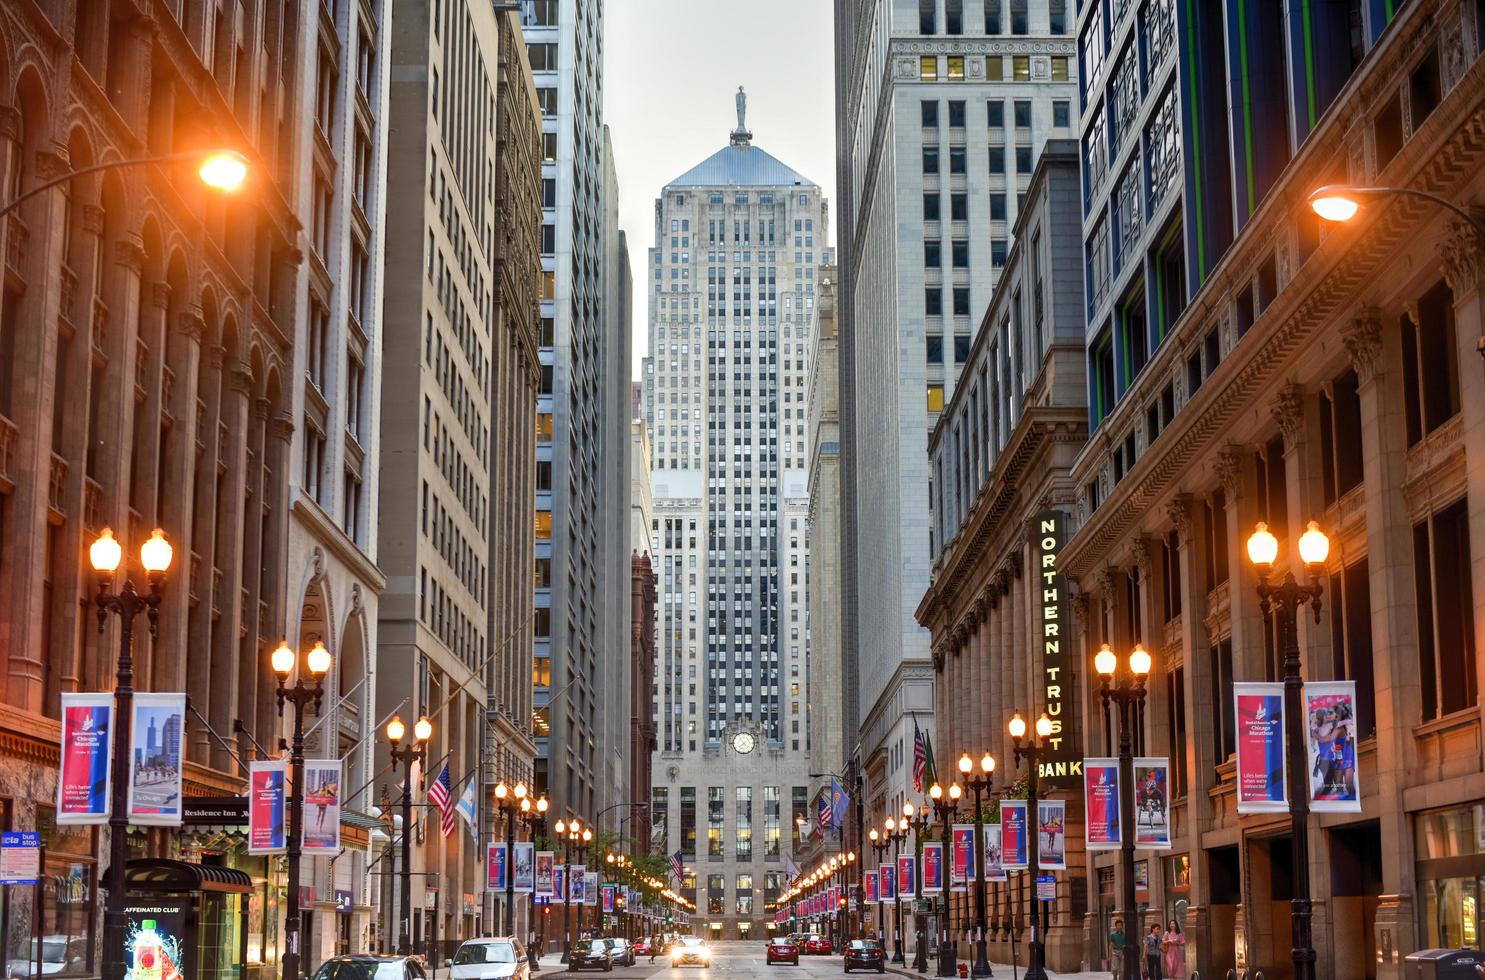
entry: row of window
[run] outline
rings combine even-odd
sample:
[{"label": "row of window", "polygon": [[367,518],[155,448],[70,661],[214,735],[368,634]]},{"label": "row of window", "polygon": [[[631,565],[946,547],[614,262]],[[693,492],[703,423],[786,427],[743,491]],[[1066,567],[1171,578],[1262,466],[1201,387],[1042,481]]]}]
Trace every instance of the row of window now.
[{"label": "row of window", "polygon": [[[1001,35],[1008,32],[1014,36],[1024,36],[1044,30],[1047,34],[1060,35],[1068,33],[1069,26],[1067,0],[1047,0],[1045,7],[1047,14],[1045,22],[1038,16],[1037,22],[1033,23],[1029,0],[984,0],[984,33],[988,35]],[[943,34],[953,36],[965,34],[965,17],[964,0],[919,0],[918,25],[920,34],[927,36],[938,34],[940,24]]]}]

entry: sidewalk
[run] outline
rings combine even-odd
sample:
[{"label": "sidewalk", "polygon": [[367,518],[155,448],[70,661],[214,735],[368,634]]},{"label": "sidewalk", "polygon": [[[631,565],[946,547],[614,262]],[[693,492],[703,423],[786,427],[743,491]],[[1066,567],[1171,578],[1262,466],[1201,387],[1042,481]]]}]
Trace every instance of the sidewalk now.
[{"label": "sidewalk", "polygon": [[[1109,970],[1095,971],[1061,972],[1048,969],[1047,976],[1056,980],[1110,980],[1111,976]],[[886,970],[916,980],[938,980],[936,965],[931,963],[929,973],[919,973],[911,969],[910,963],[905,966],[896,966],[889,960]],[[1023,977],[1026,967],[1024,963],[1018,965],[1013,969],[1012,964],[991,961],[991,966],[995,980]]]}]

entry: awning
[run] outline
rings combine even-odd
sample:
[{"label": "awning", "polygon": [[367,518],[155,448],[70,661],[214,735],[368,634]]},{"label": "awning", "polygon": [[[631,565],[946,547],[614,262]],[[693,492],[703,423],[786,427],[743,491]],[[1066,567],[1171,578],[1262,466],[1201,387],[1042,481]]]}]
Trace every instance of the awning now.
[{"label": "awning", "polygon": [[165,859],[131,859],[126,866],[126,890],[149,893],[209,892],[239,894],[250,894],[254,891],[253,882],[249,875],[237,869]]}]

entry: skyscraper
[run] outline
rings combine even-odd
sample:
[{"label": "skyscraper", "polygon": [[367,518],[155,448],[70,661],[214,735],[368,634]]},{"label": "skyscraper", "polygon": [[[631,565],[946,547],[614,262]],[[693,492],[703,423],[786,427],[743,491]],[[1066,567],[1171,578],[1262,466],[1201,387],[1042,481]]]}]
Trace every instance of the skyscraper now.
[{"label": "skyscraper", "polygon": [[[659,583],[656,695],[659,751],[654,763],[653,819],[667,846],[701,862],[703,880],[688,880],[700,911],[727,937],[747,936],[782,883],[783,799],[803,811],[808,779],[806,583],[806,354],[814,322],[817,266],[828,260],[828,208],[818,186],[753,144],[745,119],[746,97],[738,91],[737,124],[725,147],[666,185],[656,203],[655,241],[644,274],[650,299],[650,352],[644,366],[644,415],[653,446],[654,515],[651,536]],[[706,799],[704,850],[698,850],[697,798]]]},{"label": "skyscraper", "polygon": [[615,488],[627,487],[630,322],[622,282],[627,264],[613,206],[617,193],[610,143],[601,121],[603,4],[570,0],[532,0],[523,7],[522,22],[543,116],[543,201],[540,341],[541,379],[537,421],[536,592],[534,665],[539,785],[544,785],[557,814],[570,813],[591,819],[612,801],[623,768],[604,745],[611,727],[603,691],[616,672],[605,658],[616,657],[621,675],[628,671],[615,651],[628,649],[629,544],[624,531],[628,506]]},{"label": "skyscraper", "polygon": [[932,674],[928,634],[912,617],[929,577],[933,522],[927,439],[969,353],[973,335],[1009,252],[1011,234],[1040,149],[1048,138],[1074,136],[1077,58],[1071,33],[1073,4],[1063,0],[1004,2],[838,0],[836,52],[838,185],[841,189],[840,316],[851,327],[840,339],[843,529],[842,584],[846,677],[855,681],[841,716],[852,738],[858,731],[872,808],[881,813],[900,806],[912,785],[913,714],[931,731]]}]

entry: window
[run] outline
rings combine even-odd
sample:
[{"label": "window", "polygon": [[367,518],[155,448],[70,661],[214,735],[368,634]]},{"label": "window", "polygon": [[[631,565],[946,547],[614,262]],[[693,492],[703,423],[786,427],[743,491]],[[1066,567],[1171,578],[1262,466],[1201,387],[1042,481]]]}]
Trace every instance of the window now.
[{"label": "window", "polygon": [[1068,58],[1065,56],[1052,56],[1050,59],[1050,72],[1052,81],[1060,81],[1064,82],[1069,80]]},{"label": "window", "polygon": [[781,834],[780,819],[781,811],[780,788],[776,786],[764,786],[763,791],[764,809],[765,859],[778,858],[780,854]]},{"label": "window", "polygon": [[725,893],[725,875],[719,874],[712,874],[708,876],[707,905],[708,913],[712,915],[721,915],[725,913],[726,898]]},{"label": "window", "polygon": [[938,287],[929,287],[925,289],[925,315],[930,316],[941,316],[943,311],[942,306],[942,290]]},{"label": "window", "polygon": [[963,35],[963,0],[945,0],[945,33],[951,35]]},{"label": "window", "polygon": [[[44,862],[38,898],[39,908],[32,908],[33,922],[30,936],[11,934],[6,937],[6,961],[21,964],[21,974],[52,977],[85,976],[94,972],[94,916],[96,904],[96,834],[92,827],[58,826],[53,806],[37,806],[34,823],[40,837]],[[7,925],[14,927],[26,915],[18,898],[11,896],[6,906]]]},{"label": "window", "polygon": [[928,129],[933,129],[938,127],[939,123],[939,102],[932,100],[926,100],[921,102],[921,119],[923,128]]},{"label": "window", "polygon": [[951,245],[952,259],[952,264],[954,268],[967,268],[969,265],[969,244],[967,240],[954,240]]},{"label": "window", "polygon": [[991,146],[988,154],[989,166],[988,170],[991,175],[1004,175],[1006,172],[1006,165],[1005,148],[1002,146]]},{"label": "window", "polygon": [[992,192],[989,197],[990,203],[990,216],[992,220],[1000,220],[1002,221],[1007,219],[1007,205],[1006,194],[1003,192]]},{"label": "window", "polygon": [[987,125],[993,129],[1004,128],[1004,103],[999,100],[992,100],[987,103]]},{"label": "window", "polygon": [[968,359],[971,342],[971,338],[967,335],[961,335],[954,336],[954,359],[956,364],[964,364]]},{"label": "window", "polygon": [[1066,34],[1068,30],[1066,11],[1066,0],[1049,0],[1049,33],[1056,35]]},{"label": "window", "polygon": [[926,348],[926,359],[928,363],[941,365],[944,359],[943,340],[942,335],[930,334],[925,336]]},{"label": "window", "polygon": [[1358,738],[1366,738],[1376,732],[1374,674],[1368,560],[1364,558],[1330,575],[1328,603],[1331,617],[1333,649],[1333,677],[1354,680],[1357,686],[1356,731]]},{"label": "window", "polygon": [[986,57],[986,80],[993,82],[1004,81],[1003,60],[1002,56],[996,55],[991,55]]},{"label": "window", "polygon": [[952,294],[952,309],[955,316],[967,316],[970,312],[969,308],[970,304],[970,295],[968,287],[954,287]]},{"label": "window", "polygon": [[735,801],[736,805],[735,848],[736,861],[750,862],[753,856],[752,837],[752,787],[736,787],[735,792]]},{"label": "window", "polygon": [[808,791],[806,787],[794,785],[791,789],[791,817],[790,821],[793,849],[797,851],[800,847],[803,839],[802,828],[807,825],[807,813]]},{"label": "window", "polygon": [[951,146],[949,153],[950,169],[950,174],[964,174],[966,171],[966,148],[962,146]]},{"label": "window", "polygon": [[940,168],[939,151],[937,147],[924,147],[922,150],[922,172],[926,175],[938,175]]},{"label": "window", "polygon": [[1016,159],[1016,169],[1019,175],[1027,175],[1031,173],[1032,169],[1032,148],[1028,146],[1018,146],[1015,151]]},{"label": "window", "polygon": [[1185,797],[1187,792],[1186,748],[1186,722],[1184,698],[1184,666],[1178,666],[1166,674],[1167,688],[1167,721],[1171,735],[1171,754],[1170,763],[1171,797],[1176,800]]},{"label": "window", "polygon": [[941,212],[941,197],[939,193],[935,192],[929,192],[924,194],[923,199],[924,219],[928,221],[936,221],[940,220]]},{"label": "window", "polygon": [[958,56],[952,55],[947,57],[947,78],[952,81],[965,79],[965,60],[963,56]]},{"label": "window", "polygon": [[950,128],[964,128],[966,121],[966,102],[959,100],[952,100],[948,102],[948,116]]},{"label": "window", "polygon": [[992,238],[991,243],[991,262],[992,268],[1003,268],[1007,260],[1008,244],[1006,239],[1002,238]]},{"label": "window", "polygon": [[919,9],[920,35],[934,35],[936,31],[936,0],[919,0]]},{"label": "window", "polygon": [[1440,282],[1421,298],[1418,305],[1419,322],[1416,326],[1404,315],[1401,322],[1406,420],[1408,445],[1414,445],[1459,412],[1460,403],[1453,293],[1446,284]]},{"label": "window", "polygon": [[967,194],[961,192],[951,193],[951,219],[954,221],[963,221],[967,220]]},{"label": "window", "polygon": [[1013,69],[1013,80],[1018,81],[1030,81],[1030,75],[1029,56],[1021,55],[1017,55],[1012,57]]},{"label": "window", "polygon": [[930,384],[927,388],[927,403],[928,411],[932,413],[942,412],[944,403],[944,386],[941,384]]},{"label": "window", "polygon": [[1477,705],[1478,680],[1475,667],[1474,632],[1467,500],[1461,500],[1413,527],[1413,537],[1423,722]]},{"label": "window", "polygon": [[1164,622],[1170,623],[1182,614],[1182,587],[1180,573],[1180,555],[1178,533],[1172,530],[1161,538],[1161,566],[1162,606]]},{"label": "window", "polygon": [[1233,687],[1234,678],[1232,642],[1229,638],[1221,641],[1212,648],[1213,709],[1217,715],[1215,728],[1216,742],[1215,762],[1220,765],[1235,753],[1235,709]]},{"label": "window", "polygon": [[1013,104],[1014,114],[1013,112],[1014,124],[1017,129],[1026,129],[1031,127],[1032,106],[1030,101],[1017,100]]},{"label": "window", "polygon": [[936,239],[925,239],[924,244],[924,264],[926,268],[938,268],[942,266],[941,253],[941,241]]},{"label": "window", "polygon": [[985,0],[985,33],[989,35],[996,35],[1002,33],[1002,0]]},{"label": "window", "polygon": [[1348,370],[1322,389],[1318,397],[1320,401],[1320,435],[1322,498],[1327,507],[1360,485],[1364,476],[1358,379],[1354,371]]},{"label": "window", "polygon": [[1148,359],[1148,333],[1145,315],[1144,294],[1141,290],[1125,301],[1118,310],[1120,337],[1121,384],[1118,390],[1127,391],[1133,384],[1134,380],[1143,369]]},{"label": "window", "polygon": [[1011,33],[1015,35],[1025,35],[1029,33],[1029,20],[1027,8],[1027,0],[1009,0]]},{"label": "window", "polygon": [[1067,128],[1070,124],[1070,103],[1066,100],[1054,100],[1052,104],[1053,126],[1060,128]]},{"label": "window", "polygon": [[1228,548],[1227,519],[1224,492],[1219,489],[1203,504],[1203,530],[1206,548],[1206,564],[1205,571],[1206,589],[1209,593],[1228,580]]},{"label": "window", "polygon": [[724,856],[723,839],[723,830],[725,818],[725,791],[723,787],[708,787],[708,857],[720,858]]},{"label": "window", "polygon": [[931,81],[936,81],[938,76],[937,65],[937,56],[932,55],[920,56],[920,80]]},{"label": "window", "polygon": [[751,874],[737,874],[735,882],[736,911],[738,915],[748,916],[753,913],[753,902],[754,898]]}]

